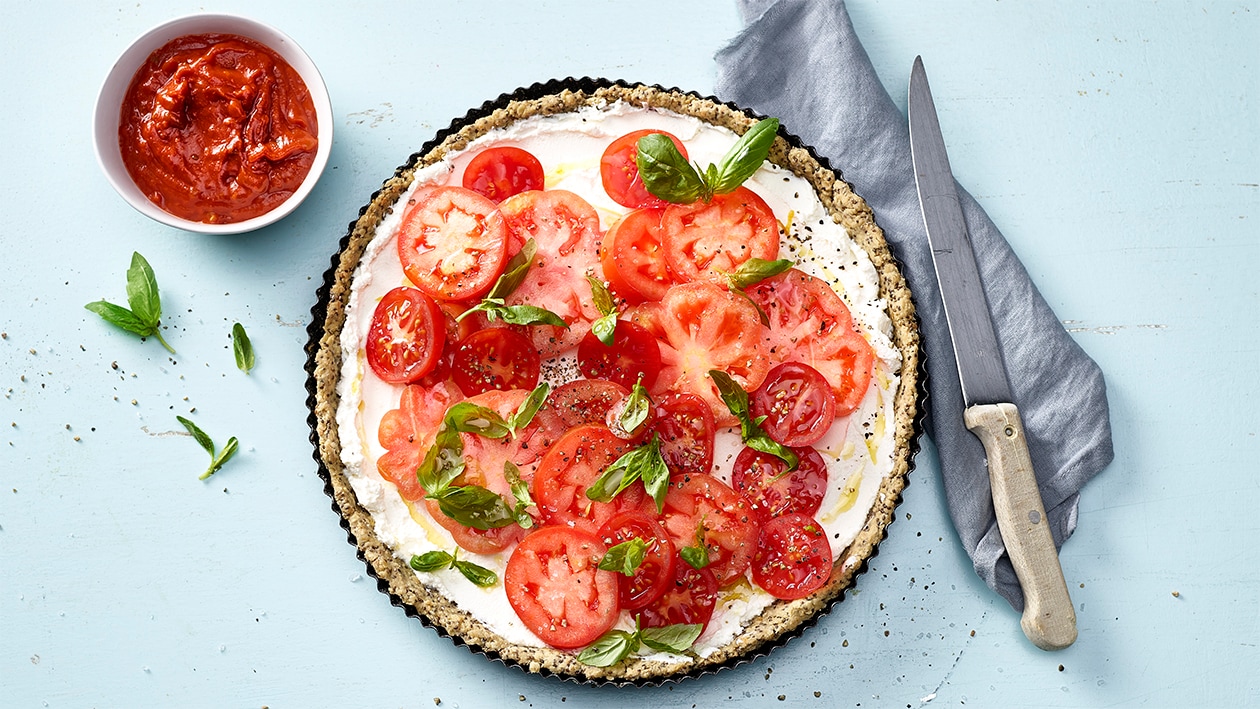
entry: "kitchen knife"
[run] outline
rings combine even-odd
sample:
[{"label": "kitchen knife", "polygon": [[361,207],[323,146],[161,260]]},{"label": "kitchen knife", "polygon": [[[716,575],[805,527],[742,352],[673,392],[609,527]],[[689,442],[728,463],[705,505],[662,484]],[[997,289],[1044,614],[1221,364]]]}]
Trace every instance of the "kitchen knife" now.
[{"label": "kitchen knife", "polygon": [[919,197],[958,368],[964,403],[964,423],[985,447],[995,513],[999,530],[1023,591],[1025,604],[1020,627],[1036,646],[1048,650],[1066,648],[1077,638],[1076,618],[1055,547],[1029,455],[1021,418],[1013,399],[948,158],[922,60],[916,56],[910,79],[908,106],[911,151]]}]

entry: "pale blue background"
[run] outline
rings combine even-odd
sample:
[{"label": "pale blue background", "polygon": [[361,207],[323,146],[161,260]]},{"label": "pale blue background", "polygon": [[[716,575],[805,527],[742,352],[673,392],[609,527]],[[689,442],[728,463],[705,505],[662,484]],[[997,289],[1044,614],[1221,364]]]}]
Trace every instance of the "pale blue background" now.
[{"label": "pale blue background", "polygon": [[[926,60],[956,173],[1006,234],[1060,318],[1107,372],[1117,460],[1084,490],[1079,528],[1061,555],[1079,616],[1080,640],[1066,652],[1044,654],[1022,638],[1014,612],[974,577],[946,518],[936,458],[925,450],[887,540],[854,594],[801,638],[740,669],[659,689],[586,688],[490,664],[404,616],[366,579],[315,472],[306,422],[303,351],[315,288],[348,222],[391,170],[451,119],[499,93],[554,76],[594,75],[711,91],[715,53],[741,26],[732,2],[354,2],[82,3],[6,0],[0,6],[0,252],[7,274],[0,305],[0,706],[416,707],[589,706],[1236,706],[1260,704],[1260,484],[1257,480],[1260,170],[1260,5],[1254,2],[850,1],[855,26],[899,106],[914,55]],[[314,56],[333,95],[337,139],[326,175],[307,203],[281,224],[251,235],[203,238],[160,226],[132,211],[107,185],[91,153],[90,118],[98,84],[130,40],[161,20],[201,10],[243,12],[278,25]],[[81,307],[92,299],[124,299],[124,273],[133,249],[147,255],[159,279],[176,356],[108,327]],[[191,414],[217,441],[239,435],[243,452],[207,484],[196,479],[207,461],[173,417]],[[258,367],[248,378],[233,367],[228,334],[234,320],[246,325],[258,350]]]}]

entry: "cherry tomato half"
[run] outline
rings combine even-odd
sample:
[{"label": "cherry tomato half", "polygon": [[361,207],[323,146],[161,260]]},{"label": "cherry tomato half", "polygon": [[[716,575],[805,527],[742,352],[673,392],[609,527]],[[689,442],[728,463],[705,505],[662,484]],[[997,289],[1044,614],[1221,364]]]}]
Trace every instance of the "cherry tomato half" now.
[{"label": "cherry tomato half", "polygon": [[608,230],[601,244],[600,260],[604,275],[609,282],[610,289],[618,296],[631,303],[659,300],[674,282],[662,253],[660,225],[663,212],[662,208],[644,208],[627,213]]},{"label": "cherry tomato half", "polygon": [[526,337],[508,328],[494,327],[478,331],[463,339],[456,347],[451,364],[452,378],[465,394],[474,395],[491,390],[532,389],[538,384],[541,368],[541,360],[537,351]]},{"label": "cherry tomato half", "polygon": [[777,598],[791,600],[805,597],[821,588],[829,580],[832,570],[833,555],[825,531],[819,523],[808,515],[794,513],[771,519],[762,529],[757,541],[757,548],[752,564],[753,580],[763,589]]},{"label": "cherry tomato half", "polygon": [[826,493],[828,474],[825,462],[820,454],[812,446],[790,448],[798,457],[798,468],[788,474],[786,462],[775,456],[746,447],[736,456],[732,473],[732,487],[747,499],[758,512],[763,520],[789,513],[816,514]]},{"label": "cherry tomato half", "polygon": [[534,155],[520,148],[508,146],[499,146],[486,149],[474,156],[465,169],[462,179],[463,187],[479,193],[497,203],[513,195],[529,190],[541,190],[544,185],[544,172],[540,162]]},{"label": "cherry tomato half", "polygon": [[606,345],[597,338],[593,332],[588,332],[579,344],[577,353],[579,369],[584,376],[593,379],[606,379],[617,383],[629,389],[639,380],[645,388],[651,389],[661,370],[661,354],[656,338],[642,326],[629,320],[621,320],[616,323],[612,345]]},{"label": "cherry tomato half", "polygon": [[549,645],[564,649],[584,646],[599,638],[615,624],[620,610],[617,573],[598,569],[598,564],[608,549],[593,532],[559,526],[544,527],[525,537],[511,554],[504,575],[504,586],[509,603],[528,629]]},{"label": "cherry tomato half", "polygon": [[605,422],[609,410],[616,402],[629,394],[629,390],[619,384],[601,379],[578,379],[563,384],[550,393],[544,405],[543,411],[553,412],[567,429],[584,424],[601,424]]},{"label": "cherry tomato half", "polygon": [[383,297],[374,310],[365,345],[367,361],[373,372],[385,382],[397,384],[415,382],[433,370],[440,361],[446,336],[446,324],[442,311],[434,300],[419,290],[405,286],[392,289]]},{"label": "cherry tomato half", "polygon": [[835,418],[835,398],[829,383],[817,370],[803,363],[793,361],[779,364],[772,368],[761,385],[750,397],[750,410],[754,419],[765,416],[761,426],[771,438],[788,447],[811,445],[819,441],[829,430]]},{"label": "cherry tomato half", "polygon": [[672,475],[691,473],[706,474],[712,472],[714,452],[715,422],[709,405],[699,397],[689,394],[675,394],[666,396],[656,403],[655,420],[652,428],[660,437],[661,453]]},{"label": "cherry tomato half", "polygon": [[632,577],[618,573],[621,607],[627,611],[642,608],[654,602],[666,592],[674,579],[675,571],[674,567],[676,556],[673,545],[664,529],[648,514],[638,511],[627,511],[615,515],[600,528],[598,535],[605,545],[611,547],[637,538],[646,542],[645,557]]},{"label": "cherry tomato half", "polygon": [[439,300],[466,300],[482,296],[493,286],[506,261],[508,238],[507,227],[494,202],[475,192],[459,187],[447,186],[435,188],[409,207],[403,217],[397,241],[400,259],[405,273],[417,287]]},{"label": "cherry tomato half", "polygon": [[712,571],[707,568],[696,570],[679,557],[675,562],[675,572],[673,580],[661,597],[640,611],[640,620],[642,627],[660,627],[676,624],[697,624],[707,626],[716,605],[719,584]]},{"label": "cherry tomato half", "polygon": [[667,132],[647,129],[631,132],[616,139],[606,148],[601,158],[601,180],[606,193],[617,203],[630,208],[649,206],[661,207],[667,203],[649,192],[643,183],[637,166],[638,140],[644,136],[656,133],[662,134],[670,138],[684,158],[688,157],[686,149],[678,138]]}]

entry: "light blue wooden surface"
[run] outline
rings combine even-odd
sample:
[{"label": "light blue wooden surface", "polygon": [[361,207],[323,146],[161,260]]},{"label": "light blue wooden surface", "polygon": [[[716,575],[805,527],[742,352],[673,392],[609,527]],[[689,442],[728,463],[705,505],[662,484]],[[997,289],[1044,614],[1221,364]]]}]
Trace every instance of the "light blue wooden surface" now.
[{"label": "light blue wooden surface", "polygon": [[[1253,2],[1015,3],[851,0],[850,13],[880,75],[902,108],[911,60],[920,53],[927,64],[956,174],[1001,227],[1066,325],[1107,372],[1117,458],[1083,493],[1079,527],[1061,555],[1079,616],[1080,640],[1065,652],[1046,654],[1024,640],[1014,613],[974,577],[946,518],[936,458],[927,445],[888,538],[855,593],[801,638],[738,670],[658,689],[594,689],[508,670],[452,645],[387,603],[348,546],[310,457],[302,364],[314,290],[348,221],[397,164],[453,118],[506,90],[554,77],[589,74],[711,91],[714,54],[741,25],[731,2],[369,2],[75,3],[8,0],[0,5],[0,203],[0,254],[7,273],[0,309],[0,706],[422,707],[689,706],[1238,706],[1260,704],[1260,483],[1257,476],[1260,235],[1260,6]],[[243,237],[197,237],[149,223],[117,198],[95,166],[89,119],[99,83],[127,42],[155,23],[198,10],[242,12],[273,23],[294,37],[321,67],[333,97],[337,137],[328,171],[309,201],[280,225]],[[106,326],[81,306],[98,298],[121,300],[131,251],[146,254],[159,279],[176,357]],[[203,453],[173,419],[187,412],[218,440],[239,435],[243,452],[205,484]],[[235,320],[248,327],[259,364],[248,378],[234,368],[227,333]]]}]

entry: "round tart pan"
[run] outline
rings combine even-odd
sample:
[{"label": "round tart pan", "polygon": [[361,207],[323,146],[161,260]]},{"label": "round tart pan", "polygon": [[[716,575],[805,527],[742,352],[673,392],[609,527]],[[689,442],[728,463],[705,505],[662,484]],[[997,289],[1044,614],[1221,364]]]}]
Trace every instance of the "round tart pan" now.
[{"label": "round tart pan", "polygon": [[508,643],[437,593],[430,592],[375,534],[372,517],[359,504],[342,467],[335,415],[339,400],[336,388],[341,369],[340,337],[352,275],[378,223],[410,183],[412,172],[495,128],[532,115],[557,113],[619,101],[691,115],[741,133],[762,117],[734,106],[677,89],[589,78],[571,78],[526,86],[471,110],[422,146],[373,194],[341,240],[312,307],[306,363],[310,435],[319,472],[351,545],[390,602],[451,641],[487,658],[525,671],[593,685],[658,685],[713,673],[757,659],[796,637],[830,611],[861,574],[887,532],[919,448],[925,388],[917,322],[913,303],[899,267],[867,205],[827,162],[782,128],[768,160],[799,174],[813,185],[824,205],[874,261],[893,326],[893,344],[902,354],[901,384],[894,398],[896,460],[857,539],[839,556],[830,582],[814,595],[797,601],[774,603],[748,625],[736,639],[707,658],[674,666],[631,659],[607,669],[579,664],[573,654],[547,648],[531,648]]}]

